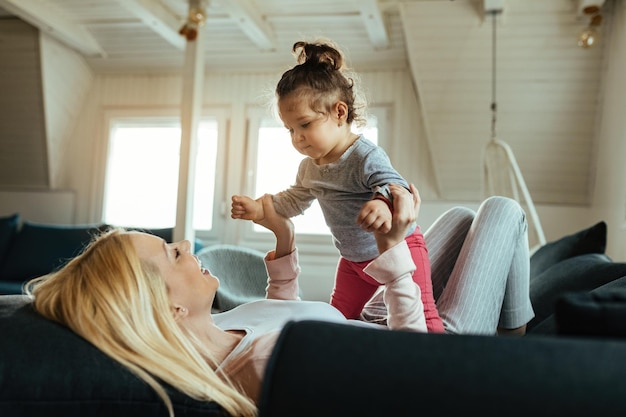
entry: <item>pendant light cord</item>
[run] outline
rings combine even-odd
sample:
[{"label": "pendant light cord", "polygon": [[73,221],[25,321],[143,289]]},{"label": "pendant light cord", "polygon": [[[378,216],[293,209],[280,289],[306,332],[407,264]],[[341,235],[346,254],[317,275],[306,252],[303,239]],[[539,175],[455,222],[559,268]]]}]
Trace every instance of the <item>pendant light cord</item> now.
[{"label": "pendant light cord", "polygon": [[496,19],[497,11],[491,11],[492,17],[492,98],[491,109],[492,113],[491,130],[491,136],[492,142],[496,137],[496,123],[497,115],[496,92],[496,25]]}]

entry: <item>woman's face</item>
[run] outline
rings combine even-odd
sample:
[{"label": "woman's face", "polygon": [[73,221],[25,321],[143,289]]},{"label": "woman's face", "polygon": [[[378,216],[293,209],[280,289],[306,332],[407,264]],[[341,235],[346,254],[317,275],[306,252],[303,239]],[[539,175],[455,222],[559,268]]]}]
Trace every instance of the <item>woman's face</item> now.
[{"label": "woman's face", "polygon": [[208,270],[202,267],[197,257],[190,252],[190,242],[186,240],[174,243],[168,244],[162,239],[153,235],[142,233],[132,233],[131,238],[139,257],[143,260],[151,262],[158,268],[165,280],[173,307],[183,307],[191,314],[199,312],[204,313],[210,311],[219,283],[218,279],[210,274]]}]

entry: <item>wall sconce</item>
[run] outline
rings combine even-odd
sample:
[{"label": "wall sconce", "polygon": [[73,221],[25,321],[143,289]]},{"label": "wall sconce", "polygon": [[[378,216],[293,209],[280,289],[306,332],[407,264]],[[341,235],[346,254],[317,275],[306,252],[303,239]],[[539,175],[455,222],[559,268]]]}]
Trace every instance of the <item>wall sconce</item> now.
[{"label": "wall sconce", "polygon": [[600,7],[595,5],[585,7],[583,10],[584,16],[589,18],[589,24],[585,29],[581,31],[578,37],[578,46],[586,49],[592,47],[598,43],[599,37],[598,29],[602,22],[602,16],[600,13]]}]

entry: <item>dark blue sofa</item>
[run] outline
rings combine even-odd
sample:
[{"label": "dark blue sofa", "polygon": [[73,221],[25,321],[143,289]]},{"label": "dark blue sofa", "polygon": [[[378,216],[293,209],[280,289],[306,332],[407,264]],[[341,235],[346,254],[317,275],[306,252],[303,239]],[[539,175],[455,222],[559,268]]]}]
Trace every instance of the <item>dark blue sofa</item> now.
[{"label": "dark blue sofa", "polygon": [[[263,385],[259,417],[434,416],[448,415],[515,416],[621,416],[626,415],[626,339],[626,269],[624,264],[612,262],[604,253],[607,226],[601,222],[589,228],[550,243],[531,257],[531,297],[538,316],[529,325],[529,333],[526,337],[459,336],[395,332],[320,322],[297,322],[285,327],[272,354]],[[49,416],[167,416],[167,411],[156,394],[136,377],[68,329],[44,319],[33,312],[25,295],[0,295],[0,417]],[[223,411],[214,403],[201,403],[170,389],[176,416],[224,416]]]},{"label": "dark blue sofa", "polygon": [[[0,294],[20,294],[24,283],[33,278],[52,272],[60,267],[73,257],[80,253],[85,246],[89,243],[93,236],[111,227],[105,224],[61,225],[43,224],[20,220],[19,213],[8,216],[0,217]],[[161,228],[159,229],[138,229],[158,236],[171,243],[173,228]],[[195,245],[196,252],[203,247],[202,242],[196,238]]]}]

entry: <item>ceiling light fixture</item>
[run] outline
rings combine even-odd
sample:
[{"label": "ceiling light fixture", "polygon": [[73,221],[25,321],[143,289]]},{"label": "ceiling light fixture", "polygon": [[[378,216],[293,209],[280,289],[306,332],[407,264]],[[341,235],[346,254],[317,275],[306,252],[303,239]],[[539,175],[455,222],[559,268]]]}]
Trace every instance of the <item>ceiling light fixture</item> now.
[{"label": "ceiling light fixture", "polygon": [[596,5],[592,5],[584,8],[583,11],[584,15],[589,18],[589,23],[587,27],[579,33],[578,40],[578,46],[587,49],[592,47],[598,43],[599,39],[599,34],[598,29],[602,22],[602,16],[600,12],[600,7]]},{"label": "ceiling light fixture", "polygon": [[203,26],[206,20],[206,14],[204,5],[202,1],[195,1],[196,5],[191,5],[188,15],[187,20],[178,32],[184,36],[189,41],[193,41],[197,38],[198,34],[198,29]]}]

